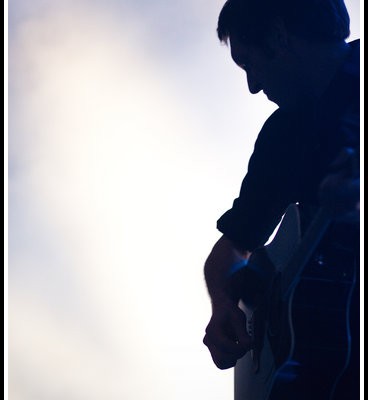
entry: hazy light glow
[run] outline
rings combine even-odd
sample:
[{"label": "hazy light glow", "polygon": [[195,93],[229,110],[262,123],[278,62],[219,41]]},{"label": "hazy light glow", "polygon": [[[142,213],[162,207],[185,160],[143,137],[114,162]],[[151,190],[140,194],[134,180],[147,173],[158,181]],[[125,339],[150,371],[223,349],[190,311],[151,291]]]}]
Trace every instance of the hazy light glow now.
[{"label": "hazy light glow", "polygon": [[[244,76],[239,77],[226,49],[218,44],[214,30],[216,18],[222,2],[218,1],[207,11],[207,5],[188,2],[186,11],[174,6],[170,11],[179,22],[182,13],[194,24],[188,40],[178,34],[177,40],[184,46],[174,49],[175,38],[165,39],[160,52],[160,29],[153,29],[165,4],[152,16],[142,1],[142,15],[137,10],[137,2],[35,2],[29,3],[17,0],[12,6],[13,23],[10,27],[9,56],[9,400],[94,400],[109,399],[186,400],[190,398],[232,399],[232,371],[217,371],[201,341],[210,315],[210,306],[202,275],[203,262],[219,233],[215,229],[216,220],[231,204],[238,191],[258,129],[273,109],[263,97],[255,96],[250,104]],[[244,123],[251,130],[244,134]]]},{"label": "hazy light glow", "polygon": [[[186,398],[198,390],[198,375],[192,371],[193,360],[204,369],[209,360],[201,341],[205,320],[200,321],[199,309],[208,315],[208,305],[202,279],[201,264],[205,255],[187,234],[194,206],[204,208],[197,199],[204,183],[201,162],[193,134],[201,123],[190,120],[159,69],[139,46],[135,47],[120,34],[112,41],[116,21],[96,15],[71,15],[53,14],[44,19],[26,22],[16,34],[11,61],[11,83],[17,103],[12,106],[10,124],[15,131],[11,138],[10,215],[10,333],[9,391],[12,399],[52,398],[75,399]],[[187,296],[194,291],[198,303],[195,309]]]}]

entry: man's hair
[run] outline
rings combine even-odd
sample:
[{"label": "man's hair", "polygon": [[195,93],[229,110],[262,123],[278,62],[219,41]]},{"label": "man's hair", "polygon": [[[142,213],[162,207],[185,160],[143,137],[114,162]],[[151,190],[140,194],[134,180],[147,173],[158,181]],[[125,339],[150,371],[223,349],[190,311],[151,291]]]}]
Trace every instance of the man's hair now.
[{"label": "man's hair", "polygon": [[287,30],[291,33],[310,41],[338,41],[346,39],[350,33],[350,20],[349,15],[343,0],[227,0],[222,9],[219,16],[217,31],[220,41],[227,43],[230,36],[235,35],[241,40],[246,43],[261,43],[266,35],[271,22],[277,17],[283,20]]}]

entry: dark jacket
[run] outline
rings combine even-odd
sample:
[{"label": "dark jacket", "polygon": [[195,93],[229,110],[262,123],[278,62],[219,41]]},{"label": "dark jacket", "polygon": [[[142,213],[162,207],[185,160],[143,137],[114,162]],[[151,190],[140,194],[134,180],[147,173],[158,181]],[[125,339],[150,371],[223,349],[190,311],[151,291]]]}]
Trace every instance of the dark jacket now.
[{"label": "dark jacket", "polygon": [[218,221],[217,226],[220,231],[241,249],[251,251],[265,243],[277,225],[289,204],[298,202],[306,220],[318,206],[318,191],[321,182],[328,172],[331,163],[343,147],[354,148],[359,156],[360,120],[359,112],[360,108],[360,57],[359,40],[349,43],[351,49],[350,54],[335,76],[328,89],[318,102],[301,107],[292,112],[278,109],[268,118],[259,134],[255,144],[254,151],[250,159],[247,173],[243,181],[239,197],[235,200],[232,207]]}]

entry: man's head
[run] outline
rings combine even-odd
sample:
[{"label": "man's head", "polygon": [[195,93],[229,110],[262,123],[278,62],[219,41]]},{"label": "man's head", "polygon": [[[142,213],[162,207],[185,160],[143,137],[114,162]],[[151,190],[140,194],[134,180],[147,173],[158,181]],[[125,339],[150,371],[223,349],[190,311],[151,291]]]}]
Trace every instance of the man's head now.
[{"label": "man's head", "polygon": [[282,107],[299,101],[301,97],[307,95],[308,86],[316,80],[308,82],[308,77],[316,61],[316,68],[324,68],[322,64],[327,64],[327,58],[332,56],[349,35],[349,16],[343,0],[227,0],[220,14],[217,29],[219,39],[226,43],[230,42],[232,56],[235,62],[246,71],[250,93],[256,93],[263,90],[270,100]]},{"label": "man's head", "polygon": [[225,42],[232,35],[238,36],[244,43],[253,44],[260,44],[266,35],[271,23],[275,18],[279,18],[283,20],[288,31],[307,40],[316,41],[337,41],[346,39],[349,35],[350,18],[343,0],[227,0],[220,13],[217,32],[220,40]]}]

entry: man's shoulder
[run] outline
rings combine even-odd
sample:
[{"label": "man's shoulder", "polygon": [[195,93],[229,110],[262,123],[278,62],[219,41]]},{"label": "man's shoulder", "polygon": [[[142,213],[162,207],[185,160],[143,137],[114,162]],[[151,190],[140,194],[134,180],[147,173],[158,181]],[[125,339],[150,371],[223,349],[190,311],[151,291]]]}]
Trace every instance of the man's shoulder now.
[{"label": "man's shoulder", "polygon": [[273,112],[266,120],[262,128],[262,131],[269,131],[276,132],[280,129],[278,128],[284,128],[286,124],[290,123],[290,121],[294,116],[296,114],[295,110],[291,111],[279,108]]},{"label": "man's shoulder", "polygon": [[287,119],[287,114],[280,109],[277,109],[266,119],[258,135],[256,144],[263,141],[264,137],[268,141],[272,140],[272,138],[280,135],[284,131],[284,127],[286,123]]},{"label": "man's shoulder", "polygon": [[264,124],[260,133],[260,136],[268,136],[268,138],[273,137],[280,139],[288,137],[290,132],[294,132],[295,129],[300,130],[302,126],[306,125],[310,117],[310,108],[306,106],[307,107],[302,107],[296,108],[292,110],[278,109],[271,114],[267,119]]}]

